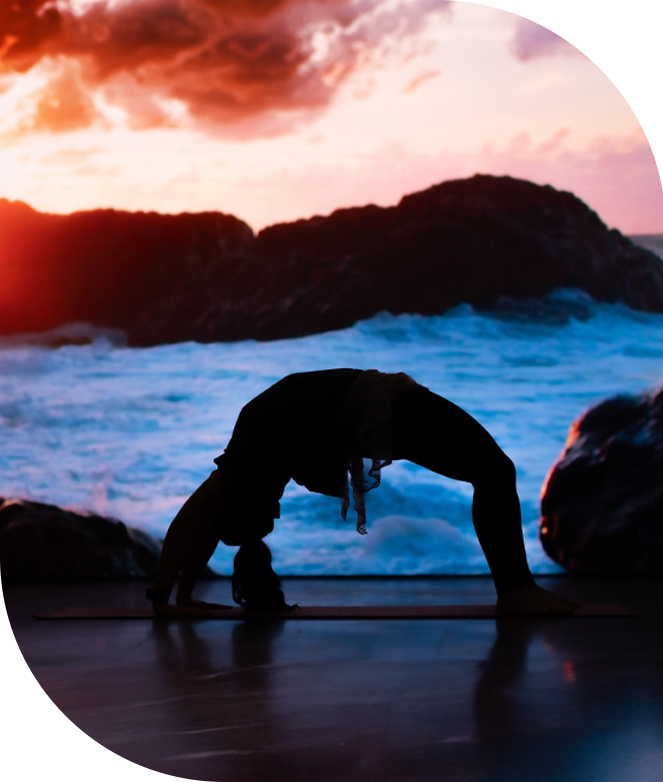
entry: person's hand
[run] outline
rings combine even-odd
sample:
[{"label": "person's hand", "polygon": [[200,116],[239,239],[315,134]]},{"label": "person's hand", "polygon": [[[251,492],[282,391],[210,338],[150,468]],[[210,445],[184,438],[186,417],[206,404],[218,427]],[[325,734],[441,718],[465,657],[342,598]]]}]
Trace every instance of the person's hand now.
[{"label": "person's hand", "polygon": [[517,615],[521,614],[538,615],[570,615],[579,607],[579,603],[569,600],[533,584],[512,591],[498,596],[496,610],[498,615]]}]

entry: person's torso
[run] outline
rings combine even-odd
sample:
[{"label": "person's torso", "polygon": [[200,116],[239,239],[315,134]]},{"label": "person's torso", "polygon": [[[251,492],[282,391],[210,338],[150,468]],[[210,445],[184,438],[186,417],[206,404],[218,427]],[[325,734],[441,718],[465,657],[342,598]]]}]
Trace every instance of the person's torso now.
[{"label": "person's torso", "polygon": [[344,368],[292,374],[282,379],[249,402],[241,411],[225,453],[232,460],[256,464],[256,478],[269,469],[279,475],[284,487],[290,478],[314,492],[341,497],[348,459],[354,448],[353,434],[343,417],[343,404],[349,387],[362,374],[362,370]]}]

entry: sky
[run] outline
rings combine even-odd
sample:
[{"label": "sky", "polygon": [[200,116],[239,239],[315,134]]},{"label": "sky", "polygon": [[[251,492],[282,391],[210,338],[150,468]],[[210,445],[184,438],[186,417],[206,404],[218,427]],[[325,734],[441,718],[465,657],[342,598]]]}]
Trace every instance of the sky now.
[{"label": "sky", "polygon": [[391,205],[407,194],[446,180],[484,173],[515,176],[575,192],[611,226],[628,233],[663,233],[663,195],[654,157],[637,118],[612,81],[582,52],[547,28],[512,13],[473,3],[432,0],[4,0],[0,5],[0,197],[23,200],[41,211],[62,213],[101,207],[174,213],[216,210],[237,215],[257,230],[269,224],[329,213],[337,208],[372,203]]}]

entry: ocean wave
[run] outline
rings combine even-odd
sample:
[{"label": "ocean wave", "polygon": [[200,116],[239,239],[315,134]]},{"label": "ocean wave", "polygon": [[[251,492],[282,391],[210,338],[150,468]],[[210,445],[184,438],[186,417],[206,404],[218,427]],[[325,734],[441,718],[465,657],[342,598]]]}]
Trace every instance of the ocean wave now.
[{"label": "ocean wave", "polygon": [[71,345],[79,346],[98,343],[107,344],[114,347],[125,347],[127,343],[126,332],[117,329],[105,328],[82,322],[64,324],[56,328],[40,332],[29,332],[0,337],[0,350],[5,350],[26,347],[58,348]]},{"label": "ocean wave", "polygon": [[[223,451],[242,405],[288,372],[346,366],[408,372],[421,383],[465,408],[489,430],[516,465],[529,557],[540,572],[556,570],[537,542],[538,496],[546,474],[561,451],[571,422],[590,405],[616,393],[635,393],[660,385],[662,379],[663,315],[633,311],[619,304],[597,303],[578,291],[559,291],[546,298],[545,306],[566,316],[541,318],[527,305],[516,313],[479,312],[465,305],[438,316],[381,314],[341,331],[281,341],[205,344],[183,343],[136,350],[93,330],[68,332],[89,337],[87,344],[70,344],[53,349],[26,340],[0,344],[0,496],[18,496],[110,515],[161,536],[181,503],[214,468],[213,459]],[[283,499],[283,514],[271,538],[278,566],[284,573],[467,573],[484,566],[471,525],[471,486],[440,477],[406,462],[397,462],[383,472],[383,485],[369,495],[369,536],[357,536],[352,520],[341,522],[338,501],[308,493],[291,483]],[[229,568],[234,551],[221,546],[212,563],[221,570]]]}]

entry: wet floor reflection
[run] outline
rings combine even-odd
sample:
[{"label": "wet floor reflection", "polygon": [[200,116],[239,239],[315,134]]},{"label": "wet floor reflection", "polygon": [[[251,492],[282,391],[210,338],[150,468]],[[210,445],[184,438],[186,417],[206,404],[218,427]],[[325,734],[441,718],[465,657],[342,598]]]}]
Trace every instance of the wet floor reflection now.
[{"label": "wet floor reflection", "polygon": [[209,633],[211,625],[200,622],[170,622],[154,621],[152,635],[161,690],[166,698],[170,697],[171,725],[187,726],[184,731],[173,731],[184,739],[171,741],[169,758],[176,760],[249,753],[264,745],[267,738],[262,728],[269,730],[271,742],[275,719],[270,707],[270,687],[273,674],[271,662],[274,640],[283,633],[283,621],[232,623],[223,634]]},{"label": "wet floor reflection", "polygon": [[19,644],[35,676],[64,713],[102,745],[143,766],[178,777],[229,782],[278,782],[282,780],[415,782],[586,782],[659,781],[663,776],[663,627],[659,611],[648,619],[449,621],[85,622],[41,624],[28,620],[13,625]]},{"label": "wet floor reflection", "polygon": [[477,666],[477,677],[473,694],[475,721],[474,741],[487,742],[513,733],[522,723],[526,706],[521,700],[527,689],[525,678],[529,644],[546,629],[540,623],[499,620],[495,622],[496,634],[495,641],[486,659]]},{"label": "wet floor reflection", "polygon": [[228,780],[292,779],[305,774],[316,780],[358,779],[407,780],[471,779],[492,782],[591,780],[601,765],[604,779],[617,779],[612,772],[638,766],[641,780],[660,779],[663,715],[655,693],[661,693],[660,661],[650,661],[653,681],[642,675],[648,660],[630,663],[623,659],[623,648],[611,647],[622,666],[617,673],[606,628],[614,635],[615,625],[502,620],[495,623],[357,622],[311,623],[243,622],[222,633],[211,631],[209,625],[190,623],[155,623],[154,634],[163,684],[170,696],[179,744],[168,760],[198,774],[215,773]]},{"label": "wet floor reflection", "polygon": [[623,660],[618,673],[610,654],[617,652],[601,630],[617,629],[597,622],[575,634],[565,621],[543,621],[497,620],[495,643],[487,658],[479,667],[474,689],[475,733],[479,778],[489,780],[590,780],[645,779],[653,781],[663,779],[663,705],[660,655],[643,654],[641,659]]}]

